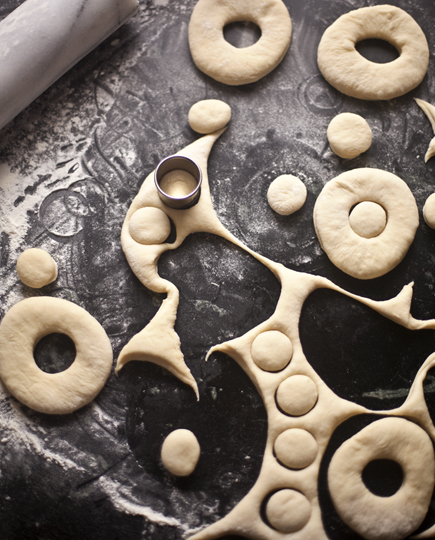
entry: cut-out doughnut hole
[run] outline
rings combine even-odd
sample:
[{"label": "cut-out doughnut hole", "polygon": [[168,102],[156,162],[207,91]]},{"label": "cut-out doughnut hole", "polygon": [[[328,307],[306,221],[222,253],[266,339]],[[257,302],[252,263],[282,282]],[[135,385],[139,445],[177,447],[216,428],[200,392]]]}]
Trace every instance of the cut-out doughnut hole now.
[{"label": "cut-out doughnut hole", "polygon": [[152,207],[142,207],[135,211],[132,215],[128,223],[128,228],[131,236],[137,243],[145,245],[155,245],[167,242],[174,236],[175,227],[166,213],[158,208]]},{"label": "cut-out doughnut hole", "polygon": [[387,214],[384,208],[376,202],[368,201],[363,201],[353,206],[349,214],[349,223],[352,229],[358,236],[369,239],[380,235],[385,229],[387,221]]},{"label": "cut-out doughnut hole", "polygon": [[64,371],[70,367],[74,361],[76,356],[76,348],[73,340],[65,334],[59,333],[52,333],[42,338],[37,344],[34,350],[34,356],[35,362],[40,369],[47,373],[58,373]]},{"label": "cut-out doughnut hole", "polygon": [[260,514],[264,522],[270,527],[283,533],[288,533],[295,532],[303,528],[309,522],[311,515],[311,505],[307,498],[299,491],[292,489],[281,489],[268,495],[263,502]]},{"label": "cut-out doughnut hole", "polygon": [[260,333],[254,340],[251,347],[251,353],[254,363],[263,370],[270,372],[277,372],[282,370],[287,366],[291,359],[293,352],[292,342],[286,335],[279,331],[273,330]]},{"label": "cut-out doughnut hole", "polygon": [[359,41],[356,45],[355,48],[363,57],[372,62],[382,64],[391,62],[397,59],[400,55],[396,47],[387,41],[381,39],[377,39],[367,39]]},{"label": "cut-out doughnut hole", "polygon": [[237,21],[225,25],[223,32],[225,40],[236,48],[246,48],[255,44],[261,38],[261,30],[255,23],[248,21]]},{"label": "cut-out doughnut hole", "polygon": [[369,462],[364,469],[362,473],[362,479],[366,487],[375,495],[382,497],[389,497],[395,494],[400,488],[403,482],[403,476],[404,478],[402,467],[396,461],[388,459],[376,459]]},{"label": "cut-out doughnut hole", "polygon": [[291,416],[301,416],[307,414],[316,405],[318,398],[318,390],[316,385],[310,377],[300,374],[296,374],[289,377],[280,383],[276,392],[275,399],[278,409],[284,414]]}]

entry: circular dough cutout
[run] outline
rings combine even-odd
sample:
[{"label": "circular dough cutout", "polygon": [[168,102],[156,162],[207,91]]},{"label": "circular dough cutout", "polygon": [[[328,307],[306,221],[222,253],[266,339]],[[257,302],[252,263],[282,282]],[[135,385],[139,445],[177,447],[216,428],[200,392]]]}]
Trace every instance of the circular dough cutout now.
[{"label": "circular dough cutout", "polygon": [[[407,13],[398,7],[387,5],[378,5],[358,9],[342,15],[323,33],[318,49],[318,65],[322,74],[329,83],[341,92],[352,97],[368,100],[388,100],[405,94],[420,84],[427,71],[429,59],[429,48],[424,34],[417,22]],[[357,42],[373,38],[387,41],[397,49],[400,56],[394,61],[383,64],[372,62],[363,57],[355,48]]]},{"label": "circular dough cutout", "polygon": [[274,330],[260,333],[254,340],[251,347],[251,355],[256,365],[265,371],[272,372],[276,372],[285,368],[290,361],[293,353],[293,347],[290,339],[284,333]]},{"label": "circular dough cutout", "polygon": [[387,220],[387,216],[385,210],[378,204],[367,200],[356,205],[351,212],[349,216],[349,222],[351,227],[356,234],[364,238],[372,238],[377,236],[382,233],[385,228]]},{"label": "circular dough cutout", "polygon": [[318,445],[316,440],[311,433],[303,429],[296,428],[292,428],[286,430],[279,435],[275,441],[274,448],[277,459],[285,466],[291,469],[302,469],[308,467],[315,459],[318,453]]},{"label": "circular dough cutout", "polygon": [[[373,422],[341,445],[332,458],[328,472],[328,484],[335,508],[345,523],[367,540],[401,540],[417,529],[425,517],[429,507],[434,486],[435,461],[432,443],[425,431],[412,422],[401,418],[390,417]],[[363,482],[362,473],[367,464],[375,459],[387,459],[395,461],[402,467],[404,479],[398,491],[390,497],[379,497],[370,492]]]},{"label": "circular dough cutout", "polygon": [[274,180],[270,185],[267,194],[267,198],[272,210],[281,215],[289,215],[300,209],[306,201],[307,191],[305,184],[298,178],[292,175],[281,175]]},{"label": "circular dough cutout", "polygon": [[200,446],[196,437],[190,430],[184,429],[177,429],[169,434],[164,441],[161,450],[161,460],[166,469],[173,475],[183,477],[190,475],[195,469],[200,456]]},{"label": "circular dough cutout", "polygon": [[191,128],[198,133],[203,134],[209,134],[225,127],[229,122],[231,118],[231,107],[223,101],[214,99],[207,99],[195,103],[191,108],[188,115],[188,121]]},{"label": "circular dough cutout", "polygon": [[20,280],[26,285],[33,288],[41,288],[53,282],[57,277],[57,265],[53,258],[44,249],[34,248],[30,248],[21,253],[17,261],[16,269]]},{"label": "circular dough cutout", "polygon": [[163,243],[169,236],[171,229],[170,221],[165,212],[157,208],[151,207],[143,207],[135,211],[128,222],[128,226],[131,237],[138,243],[146,245],[155,245]]},{"label": "circular dough cutout", "polygon": [[426,201],[423,209],[423,213],[424,219],[426,223],[430,228],[435,229],[435,193],[429,196]]},{"label": "circular dough cutout", "polygon": [[293,416],[301,416],[309,412],[316,404],[318,397],[318,390],[316,385],[312,379],[304,375],[297,374],[287,378],[279,385],[276,396],[278,406],[287,414]]},{"label": "circular dough cutout", "polygon": [[[321,245],[333,264],[349,275],[361,279],[371,279],[384,275],[400,263],[407,252],[414,238],[419,222],[418,210],[414,197],[406,183],[394,174],[377,169],[363,168],[344,172],[325,185],[316,202],[313,215],[316,232]],[[364,238],[355,233],[349,222],[349,214],[352,207],[363,201],[370,201],[379,204],[387,212],[387,223],[381,234],[372,238]]]},{"label": "circular dough cutout", "polygon": [[[27,406],[39,412],[51,414],[64,414],[72,412],[84,406],[96,397],[108,379],[111,370],[113,358],[111,344],[103,328],[87,311],[77,305],[63,299],[48,297],[34,297],[23,300],[12,307],[5,316],[0,326],[0,377],[14,397]],[[64,333],[73,340],[76,350],[75,360],[69,368],[62,372],[49,374],[43,371],[36,365],[33,355],[34,348],[41,338],[52,333]]]},{"label": "circular dough cutout", "polygon": [[266,505],[266,515],[269,522],[272,527],[277,530],[284,533],[289,533],[297,531],[303,528],[308,522],[311,516],[311,505],[305,496],[298,491],[291,489],[282,489],[271,496]]},{"label": "circular dough cutout", "polygon": [[[192,13],[189,26],[189,44],[192,57],[196,67],[217,81],[230,85],[241,85],[255,82],[269,73],[280,63],[289,47],[292,29],[291,20],[287,9],[282,0],[239,0],[235,2],[231,0],[223,0],[219,2],[212,0],[199,0],[195,6]],[[254,45],[244,48],[236,48],[225,40],[223,30],[228,23],[248,21],[257,25],[261,30],[261,37]]]},{"label": "circular dough cutout", "polygon": [[352,159],[357,157],[362,153],[368,150],[372,143],[372,132],[370,127],[365,119],[359,115],[347,112],[339,114],[332,119],[327,129],[327,138],[333,152],[341,158]]}]

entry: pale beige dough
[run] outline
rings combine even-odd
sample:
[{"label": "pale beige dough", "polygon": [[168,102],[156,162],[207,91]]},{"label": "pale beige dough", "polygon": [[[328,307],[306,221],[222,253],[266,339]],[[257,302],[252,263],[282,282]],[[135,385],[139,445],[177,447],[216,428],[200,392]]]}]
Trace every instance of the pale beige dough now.
[{"label": "pale beige dough", "polygon": [[307,190],[305,185],[298,177],[291,175],[281,175],[274,180],[270,185],[267,193],[267,197],[269,204],[274,211],[281,215],[289,215],[300,209],[305,203],[307,195]]},{"label": "pale beige dough", "polygon": [[[407,252],[414,238],[419,222],[418,210],[414,197],[405,182],[391,173],[377,169],[363,168],[345,172],[326,184],[316,202],[313,214],[315,229],[321,245],[331,261],[344,272],[358,279],[371,279],[384,275],[400,263]],[[349,212],[353,206],[364,201],[372,201],[383,207],[388,216],[385,228],[378,236],[371,238],[364,238],[355,233],[349,222]]]},{"label": "pale beige dough", "polygon": [[223,101],[214,99],[207,99],[195,103],[191,108],[188,115],[188,121],[191,128],[198,133],[203,134],[209,134],[225,127],[229,122],[231,118],[231,107]]},{"label": "pale beige dough", "polygon": [[182,477],[189,476],[195,469],[200,456],[200,446],[196,437],[190,430],[184,429],[177,429],[169,434],[164,440],[161,451],[161,459],[164,466],[171,474]]},{"label": "pale beige dough", "polygon": [[[108,379],[112,365],[112,348],[106,333],[99,323],[84,309],[66,300],[48,297],[32,297],[15,304],[7,313],[0,324],[0,377],[14,397],[30,408],[47,414],[64,414],[72,412],[86,405],[96,397]],[[50,374],[43,371],[36,365],[33,355],[34,348],[41,338],[52,333],[64,333],[73,340],[76,350],[75,360],[69,368],[62,372]]]},{"label": "pale beige dough", "polygon": [[188,196],[197,188],[197,182],[193,175],[186,171],[181,169],[178,169],[167,172],[162,178],[159,183],[161,190],[172,197],[181,198]]},{"label": "pale beige dough", "polygon": [[[420,84],[427,71],[429,59],[429,48],[424,34],[417,22],[408,14],[400,8],[389,5],[378,5],[360,8],[344,14],[325,30],[318,48],[318,66],[325,79],[333,86],[346,95],[367,100],[388,100],[405,94]],[[356,50],[355,45],[360,41],[372,38],[384,40],[395,46],[401,56],[391,62],[382,64],[369,61]]]},{"label": "pale beige dough", "polygon": [[33,288],[41,288],[53,282],[57,277],[57,264],[49,254],[45,250],[37,248],[30,248],[21,253],[17,261],[16,269],[20,280],[26,285]]},{"label": "pale beige dough", "polygon": [[377,236],[382,233],[385,228],[387,220],[387,216],[385,210],[379,204],[368,201],[363,201],[354,207],[349,216],[349,222],[351,227],[356,234],[364,238],[372,238]]},{"label": "pale beige dough", "polygon": [[[421,99],[415,98],[415,100],[418,105],[426,115],[430,122],[432,127],[433,132],[435,133],[435,107],[431,104]],[[430,141],[428,149],[425,155],[425,162],[426,162],[435,155],[435,136]]]},{"label": "pale beige dough", "polygon": [[292,416],[301,416],[309,412],[317,402],[318,394],[317,386],[312,379],[304,375],[296,374],[286,379],[279,385],[276,396],[277,402],[280,408],[286,413]]},{"label": "pale beige dough", "polygon": [[273,330],[260,333],[253,342],[251,350],[252,357],[255,363],[262,369],[269,372],[274,372],[282,370],[289,362],[291,358],[293,350],[292,344],[289,338],[281,332]]},{"label": "pale beige dough", "polygon": [[423,209],[423,213],[424,219],[426,223],[430,228],[435,229],[435,192],[428,197],[426,201]]},{"label": "pale beige dough", "polygon": [[356,158],[362,153],[368,150],[372,143],[372,132],[370,127],[365,119],[359,115],[346,112],[335,116],[331,121],[327,129],[327,138],[333,152],[341,158],[350,159]]},{"label": "pale beige dough", "polygon": [[[390,417],[373,422],[341,445],[332,458],[328,472],[328,483],[333,502],[340,516],[346,524],[368,540],[400,540],[406,537],[419,527],[427,513],[434,487],[435,464],[433,447],[430,437],[419,426],[405,419]],[[362,480],[362,473],[367,464],[374,459],[390,459],[399,463],[403,471],[403,483],[397,492],[389,497],[379,497],[370,492]]]},{"label": "pale beige dough", "polygon": [[302,469],[308,467],[316,458],[318,451],[318,445],[313,435],[304,429],[296,428],[292,428],[286,430],[279,435],[276,440],[274,445],[274,449],[277,459],[284,465],[292,469]]},{"label": "pale beige dough", "polygon": [[283,489],[273,494],[270,498],[266,506],[266,515],[269,522],[274,528],[283,533],[289,533],[297,531],[303,528],[309,520],[311,515],[311,505],[305,496],[300,492],[290,489]]},{"label": "pale beige dough", "polygon": [[[217,81],[230,85],[241,85],[255,82],[269,73],[281,62],[290,44],[292,27],[290,18],[287,8],[281,0],[239,0],[235,2],[231,0],[199,0],[192,13],[189,26],[189,44],[192,57],[194,62],[199,69]],[[251,21],[261,29],[261,37],[254,45],[244,48],[236,48],[225,40],[223,32],[225,25],[239,21]]]},{"label": "pale beige dough", "polygon": [[132,238],[140,244],[149,245],[161,244],[167,239],[170,233],[171,229],[170,221],[165,212],[157,208],[151,207],[144,207],[136,210],[129,222],[129,231]]}]

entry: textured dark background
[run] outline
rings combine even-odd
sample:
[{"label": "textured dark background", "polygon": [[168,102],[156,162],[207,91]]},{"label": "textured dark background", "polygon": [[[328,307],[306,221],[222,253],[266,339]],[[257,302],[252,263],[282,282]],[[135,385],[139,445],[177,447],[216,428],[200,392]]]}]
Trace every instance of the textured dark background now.
[{"label": "textured dark background", "polygon": [[[186,120],[190,105],[203,98],[220,98],[231,105],[233,115],[229,128],[214,147],[208,166],[214,206],[226,227],[254,250],[295,270],[323,275],[350,291],[376,299],[394,297],[406,283],[415,281],[412,311],[416,318],[435,317],[434,285],[435,233],[423,223],[422,207],[434,188],[435,159],[424,165],[424,154],[433,135],[429,122],[414,102],[413,96],[435,103],[435,5],[431,0],[393,1],[413,16],[425,32],[431,51],[429,71],[422,84],[408,95],[386,102],[366,102],[343,96],[324,81],[316,65],[316,48],[323,32],[340,14],[375,2],[355,1],[285,0],[294,23],[290,50],[276,70],[255,84],[230,88],[198,72],[190,58],[186,30],[195,1],[142,1],[139,14],[85,58],[0,132],[0,163],[7,165],[17,182],[6,181],[0,173],[0,309],[3,313],[23,297],[46,294],[68,299],[88,309],[107,330],[116,358],[123,345],[152,318],[162,298],[146,290],[131,272],[120,247],[120,230],[126,211],[145,177],[160,160],[196,139]],[[177,251],[163,255],[159,272],[180,288],[180,308],[176,327],[187,363],[198,382],[202,399],[197,404],[192,391],[158,366],[133,361],[109,381],[95,402],[74,414],[54,417],[36,413],[18,404],[4,389],[0,394],[0,540],[139,540],[180,540],[185,532],[212,522],[227,514],[252,486],[260,469],[267,428],[265,409],[252,383],[234,361],[220,354],[203,361],[210,346],[241,335],[273,314],[280,288],[271,273],[245,253],[219,238],[201,234],[189,238]],[[301,319],[301,337],[308,360],[337,394],[377,411],[402,404],[419,367],[435,347],[433,331],[409,332],[349,299],[329,291],[318,291],[307,300]],[[355,280],[335,268],[321,249],[312,222],[313,205],[324,184],[345,170],[365,166],[383,168],[405,179],[416,198],[422,220],[414,242],[402,264],[385,276],[371,281]],[[356,160],[345,161],[332,154],[326,140],[326,126],[337,113],[347,111],[363,114],[373,129],[373,146]],[[159,448],[165,436],[178,426],[193,429],[203,449],[197,471],[188,480],[173,480],[159,463]],[[59,266],[59,279],[38,293],[20,284],[14,270],[16,259],[23,248],[40,246],[51,252]],[[283,173],[297,174],[307,185],[308,197],[303,209],[289,217],[278,216],[267,206],[266,193],[271,180]],[[331,442],[321,474],[321,501],[330,538],[358,538],[341,524],[329,501],[325,483],[327,464],[339,442],[373,419],[364,417],[341,426]],[[36,354],[42,367],[60,370],[68,343],[47,340]],[[259,35],[253,27],[237,24],[228,29],[227,39],[246,46]],[[391,49],[377,44],[363,52],[390,60]],[[20,1],[1,1],[0,17],[6,16]],[[424,385],[430,407],[434,389],[431,374]]]}]

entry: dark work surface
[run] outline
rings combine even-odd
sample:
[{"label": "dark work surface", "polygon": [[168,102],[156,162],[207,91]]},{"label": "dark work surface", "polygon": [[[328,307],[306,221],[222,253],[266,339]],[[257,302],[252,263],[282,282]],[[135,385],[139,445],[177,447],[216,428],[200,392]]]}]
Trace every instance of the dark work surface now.
[{"label": "dark work surface", "polygon": [[[405,96],[386,102],[366,102],[344,96],[326,83],[317,69],[316,50],[324,29],[343,13],[375,2],[285,0],[293,21],[292,45],[279,67],[259,82],[241,87],[227,87],[198,72],[190,58],[186,30],[195,1],[143,1],[138,15],[92,52],[0,132],[0,159],[18,179],[16,184],[0,175],[0,220],[0,316],[22,298],[42,294],[68,299],[86,308],[107,330],[117,359],[120,349],[154,316],[163,297],[145,289],[130,270],[120,246],[120,231],[126,212],[142,181],[161,159],[183,148],[197,137],[186,121],[191,104],[206,98],[222,99],[232,106],[232,123],[211,151],[209,173],[214,208],[227,228],[254,250],[293,269],[324,276],[349,291],[378,300],[392,298],[409,282],[415,281],[412,314],[421,319],[434,317],[435,234],[422,220],[423,203],[434,190],[435,158],[425,164],[423,159],[433,133],[429,122],[412,98],[418,97],[435,104],[435,60],[432,52],[428,73],[419,87]],[[131,362],[116,377],[113,373],[94,403],[68,416],[50,416],[36,413],[17,403],[4,389],[0,395],[0,540],[180,540],[185,532],[223,518],[252,487],[260,469],[267,429],[266,411],[254,386],[239,366],[227,356],[217,354],[203,362],[210,346],[242,335],[272,315],[279,295],[279,283],[260,263],[227,242],[203,233],[189,237],[179,249],[162,256],[159,273],[180,288],[180,305],[176,327],[186,361],[199,385],[201,399],[197,403],[191,390],[161,368],[148,363]],[[309,296],[301,316],[301,338],[308,361],[338,395],[379,412],[402,404],[419,367],[435,347],[433,331],[409,332],[345,296],[324,289]],[[389,170],[405,180],[416,198],[421,220],[414,243],[403,261],[385,276],[365,282],[352,278],[335,268],[320,247],[311,218],[314,204],[325,183],[346,170],[367,166]],[[373,144],[368,153],[346,162],[330,152],[325,128],[337,113],[348,111],[363,115],[373,129]],[[166,434],[180,426],[194,431],[204,451],[196,471],[188,480],[176,480],[163,470],[159,460],[159,448]],[[58,281],[35,292],[19,283],[14,267],[19,253],[27,247],[43,247],[53,254],[60,268]],[[359,537],[345,527],[331,505],[326,486],[327,465],[339,443],[379,416],[363,415],[340,426],[327,449],[320,476],[321,503],[329,537],[350,540]],[[265,196],[271,180],[286,172],[300,177],[309,189],[306,204],[293,216],[278,216],[269,207]],[[392,2],[410,13],[424,29],[431,51],[435,50],[435,4],[430,0],[400,0]],[[71,356],[71,345],[62,341],[42,344],[36,358],[49,371],[66,367],[55,359],[65,349]],[[259,36],[254,26],[234,24],[225,37],[237,45],[249,45]],[[379,62],[395,53],[370,42],[359,49]],[[430,415],[435,415],[433,376],[430,372],[424,386]],[[21,2],[2,1],[0,19]],[[17,234],[11,234],[10,217],[17,223]],[[435,521],[430,510],[427,526]]]}]

